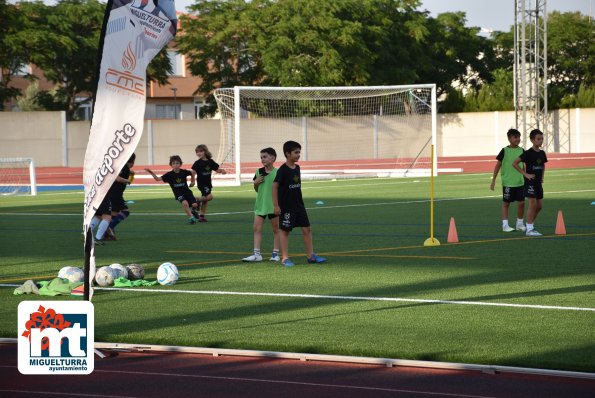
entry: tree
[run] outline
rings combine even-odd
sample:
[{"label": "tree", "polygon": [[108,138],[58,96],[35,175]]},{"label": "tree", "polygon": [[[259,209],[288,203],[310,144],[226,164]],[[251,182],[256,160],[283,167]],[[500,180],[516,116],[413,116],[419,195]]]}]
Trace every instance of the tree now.
[{"label": "tree", "polygon": [[[584,86],[583,93],[589,90],[595,86],[595,59],[594,24],[589,21],[589,17],[578,12],[561,13],[556,11],[549,14],[547,22],[548,91],[548,108],[553,109],[575,103],[580,86]],[[492,39],[498,68],[506,67],[511,72],[514,61],[514,27],[508,32],[497,32]],[[527,29],[534,29],[530,25]]]},{"label": "tree", "polygon": [[476,27],[465,27],[466,22],[465,13],[461,12],[440,13],[436,18],[429,18],[427,23],[429,34],[423,41],[422,52],[416,56],[419,60],[417,67],[420,78],[428,82],[436,82],[439,94],[449,89],[453,83],[471,89],[479,89],[483,82],[489,82],[493,79],[490,70],[491,61],[494,57],[493,47],[490,41],[484,37],[478,35],[480,29]]},{"label": "tree", "polygon": [[[221,86],[228,87],[239,85],[254,85],[260,83],[264,76],[261,57],[258,46],[260,31],[259,23],[265,24],[254,15],[269,2],[265,0],[256,0],[249,2],[242,0],[218,1],[200,0],[189,8],[195,15],[181,16],[181,23],[182,29],[177,38],[178,49],[188,57],[188,67],[193,75],[202,77],[202,83],[197,88],[197,92],[209,94],[216,88]],[[204,113],[213,114],[216,110],[216,105],[211,97],[208,106],[200,110]]]},{"label": "tree", "polygon": [[556,11],[548,15],[548,73],[553,85],[564,87],[569,91],[576,93],[581,83],[590,86],[595,85],[595,43],[593,39],[595,31],[595,26],[586,15],[576,12],[561,13]]},{"label": "tree", "polygon": [[38,83],[35,81],[27,87],[24,91],[23,95],[19,96],[17,100],[17,104],[18,108],[22,111],[40,111],[44,110],[43,106],[39,104],[38,98],[39,90]]},{"label": "tree", "polygon": [[99,37],[104,15],[105,5],[100,3],[96,0],[62,0],[54,6],[48,6],[40,2],[22,2],[17,5],[27,17],[28,23],[21,32],[27,35],[29,41],[28,46],[31,50],[28,55],[28,60],[39,67],[44,73],[47,80],[57,85],[57,95],[52,96],[47,93],[41,92],[42,98],[40,102],[44,104],[47,109],[59,109],[66,110],[68,119],[73,119],[78,104],[76,100],[78,95],[86,95],[85,103],[91,100],[94,84],[93,76],[96,68]]},{"label": "tree", "polygon": [[[2,60],[10,60],[10,65],[20,65],[24,63],[33,63],[42,70],[46,79],[54,84],[53,90],[39,92],[36,101],[47,110],[66,110],[68,120],[74,119],[78,106],[91,101],[95,87],[99,39],[105,11],[105,4],[95,0],[61,0],[55,5],[49,6],[40,1],[32,2],[21,2],[6,12],[11,18],[10,23],[4,24],[4,17],[0,28],[5,34],[0,42],[0,53]],[[147,68],[148,81],[155,81],[165,85],[172,68],[164,48]],[[3,96],[2,86],[0,83],[0,100],[7,100],[7,93]],[[3,4],[0,4],[0,14],[4,11]],[[12,77],[15,68],[8,72]],[[11,99],[17,95],[13,91]],[[10,79],[3,79],[3,83]]]},{"label": "tree", "polygon": [[[385,85],[424,83],[437,83],[439,93],[449,89],[453,81],[477,86],[480,79],[490,81],[491,42],[476,35],[480,28],[466,28],[464,13],[445,13],[435,19],[416,9],[421,5],[420,0],[353,0],[331,1],[305,0],[234,0],[226,1],[198,0],[190,9],[193,15],[182,19],[182,32],[178,41],[181,52],[187,55],[191,72],[204,79],[197,91],[208,94],[216,88],[238,85],[309,86]],[[469,71],[475,72],[470,78]]]},{"label": "tree", "polygon": [[506,111],[514,110],[514,98],[513,89],[514,85],[512,73],[503,69],[499,69],[493,72],[493,81],[490,83],[483,84],[479,90],[471,90],[465,98],[465,105],[464,110],[468,112]]},{"label": "tree", "polygon": [[10,86],[12,78],[23,65],[27,63],[27,58],[28,48],[25,35],[20,32],[21,27],[28,23],[27,19],[18,7],[0,0],[0,41],[0,111],[4,110],[4,104],[9,101],[15,98],[20,94],[20,90]]}]

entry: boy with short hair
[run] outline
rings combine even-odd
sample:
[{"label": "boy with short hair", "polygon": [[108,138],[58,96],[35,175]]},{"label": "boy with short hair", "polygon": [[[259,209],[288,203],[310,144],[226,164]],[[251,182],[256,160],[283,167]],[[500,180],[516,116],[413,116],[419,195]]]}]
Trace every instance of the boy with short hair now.
[{"label": "boy with short hair", "polygon": [[307,256],[307,261],[312,264],[325,262],[326,259],[315,254],[313,248],[312,233],[308,217],[301,193],[301,180],[300,167],[296,164],[299,160],[301,153],[301,145],[294,141],[286,141],[283,146],[283,151],[287,160],[278,170],[272,188],[272,194],[274,210],[275,214],[280,216],[280,241],[282,257],[281,263],[287,267],[295,265],[289,258],[288,248],[289,234],[294,227],[301,227]]},{"label": "boy with short hair", "polygon": [[524,210],[524,182],[523,175],[518,172],[513,166],[513,161],[521,155],[524,151],[519,145],[521,138],[521,133],[515,129],[509,129],[507,133],[507,137],[510,144],[502,149],[496,157],[497,161],[494,170],[491,182],[490,188],[493,192],[498,173],[501,171],[501,180],[503,189],[502,216],[502,230],[505,232],[512,232],[516,229],[509,226],[509,207],[512,202],[518,202],[517,211],[516,230],[524,232],[526,228],[523,222]]},{"label": "boy with short hair", "polygon": [[[170,156],[169,164],[173,169],[161,176],[157,176],[154,172],[147,168],[145,170],[157,181],[161,181],[169,183],[175,199],[181,203],[184,211],[189,217],[189,224],[196,224],[198,216],[197,209],[197,202],[189,187],[194,186],[195,178],[195,172],[180,168],[182,165],[181,157],[177,155]],[[191,176],[191,180],[190,185],[187,184],[187,176]]]},{"label": "boy with short hair", "polygon": [[277,156],[276,152],[273,148],[269,147],[260,150],[260,156],[263,167],[257,170],[253,179],[254,188],[257,193],[254,210],[255,213],[253,226],[254,238],[253,254],[243,259],[244,262],[257,262],[262,261],[261,249],[262,235],[262,228],[266,218],[270,219],[273,231],[274,239],[274,245],[270,261],[280,261],[279,252],[279,217],[274,212],[272,197],[272,186],[278,170],[273,166]]},{"label": "boy with short hair", "polygon": [[[524,176],[524,193],[526,198],[529,198],[529,206],[526,219],[526,236],[539,236],[543,235],[534,229],[534,222],[542,208],[543,204],[543,184],[545,169],[545,164],[548,161],[545,153],[541,148],[543,141],[543,132],[538,129],[534,129],[530,133],[529,137],[532,143],[532,147],[524,151],[523,154],[513,161],[513,167]],[[525,170],[522,170],[519,165],[523,161],[525,165]]]}]

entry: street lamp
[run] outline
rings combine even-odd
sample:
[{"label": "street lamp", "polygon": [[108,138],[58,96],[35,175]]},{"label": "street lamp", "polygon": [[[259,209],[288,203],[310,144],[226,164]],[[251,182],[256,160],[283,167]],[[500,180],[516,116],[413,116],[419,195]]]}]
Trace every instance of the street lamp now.
[{"label": "street lamp", "polygon": [[178,119],[177,104],[177,99],[176,92],[177,94],[177,89],[176,87],[172,87],[171,90],[173,91],[174,99],[174,119]]}]

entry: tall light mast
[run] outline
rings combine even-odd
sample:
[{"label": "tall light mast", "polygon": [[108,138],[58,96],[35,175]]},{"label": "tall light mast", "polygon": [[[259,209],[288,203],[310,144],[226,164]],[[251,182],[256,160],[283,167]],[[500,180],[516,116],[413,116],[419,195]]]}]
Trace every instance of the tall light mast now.
[{"label": "tall light mast", "polygon": [[516,125],[523,135],[523,146],[528,147],[528,133],[537,127],[544,132],[544,146],[548,147],[550,139],[547,120],[548,116],[547,97],[547,21],[546,0],[515,0],[514,51],[514,95],[516,120]]}]

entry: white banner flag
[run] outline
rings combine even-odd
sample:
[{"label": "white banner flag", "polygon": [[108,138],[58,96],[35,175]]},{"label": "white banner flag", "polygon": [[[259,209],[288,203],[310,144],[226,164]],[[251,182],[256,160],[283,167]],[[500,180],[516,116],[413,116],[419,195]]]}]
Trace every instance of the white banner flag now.
[{"label": "white banner flag", "polygon": [[[97,209],[121,170],[135,150],[143,132],[146,97],[146,68],[155,55],[176,35],[177,21],[174,0],[108,0],[103,25],[99,53],[99,74],[90,133],[84,161],[83,181],[84,185],[84,210],[83,231],[86,238],[88,229]],[[85,248],[87,281],[91,282],[95,272],[94,244],[85,242]]]},{"label": "white banner flag", "polygon": [[146,100],[146,68],[155,55],[174,37],[176,30],[175,4],[173,0],[160,0],[159,5],[155,5],[152,0],[114,0],[107,3],[109,16],[104,20],[103,47],[100,51],[101,56],[99,77],[90,134],[84,161],[84,231],[86,231],[98,207],[121,170],[136,148],[142,135]]}]

